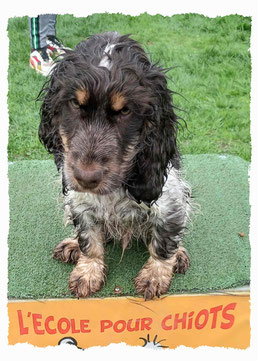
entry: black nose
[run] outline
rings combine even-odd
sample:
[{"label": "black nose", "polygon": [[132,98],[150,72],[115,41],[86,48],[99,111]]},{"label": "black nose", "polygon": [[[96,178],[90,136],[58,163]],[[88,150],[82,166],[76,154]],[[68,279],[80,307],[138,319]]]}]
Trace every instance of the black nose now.
[{"label": "black nose", "polygon": [[89,170],[85,170],[81,168],[75,168],[74,171],[74,176],[75,178],[82,187],[85,188],[92,189],[97,187],[101,181],[103,177],[103,172],[101,169]]}]

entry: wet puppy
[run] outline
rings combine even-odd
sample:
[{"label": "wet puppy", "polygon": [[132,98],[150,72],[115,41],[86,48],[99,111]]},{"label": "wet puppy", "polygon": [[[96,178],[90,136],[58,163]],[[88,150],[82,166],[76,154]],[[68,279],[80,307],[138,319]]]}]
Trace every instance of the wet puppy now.
[{"label": "wet puppy", "polygon": [[157,64],[151,63],[141,46],[128,36],[122,36],[117,33],[105,33],[93,36],[77,45],[73,51],[69,51],[55,66],[48,82],[41,92],[40,98],[44,101],[41,108],[41,122],[38,135],[48,151],[54,155],[57,167],[62,173],[63,190],[65,201],[66,216],[75,226],[76,236],[63,241],[54,249],[54,258],[64,262],[71,262],[77,264],[70,275],[69,288],[77,297],[87,297],[100,289],[104,282],[106,271],[104,256],[104,246],[107,239],[114,238],[121,240],[123,252],[132,239],[142,239],[147,245],[151,255],[134,280],[137,293],[142,293],[147,300],[163,294],[168,290],[174,271],[183,273],[189,268],[189,258],[181,243],[190,211],[190,189],[180,176],[180,158],[176,143],[177,119],[172,104],[171,91],[167,88],[166,71]]}]

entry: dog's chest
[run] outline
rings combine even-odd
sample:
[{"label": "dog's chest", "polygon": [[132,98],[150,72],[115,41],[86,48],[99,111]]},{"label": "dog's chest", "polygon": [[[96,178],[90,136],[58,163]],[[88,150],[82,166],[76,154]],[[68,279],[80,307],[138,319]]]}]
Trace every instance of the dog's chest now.
[{"label": "dog's chest", "polygon": [[121,238],[126,234],[130,234],[131,237],[138,238],[145,238],[146,235],[150,227],[150,212],[147,207],[140,205],[126,197],[124,193],[119,192],[108,196],[97,196],[87,193],[82,193],[71,191],[68,195],[66,201],[66,213],[70,219],[76,219],[78,227],[83,228],[93,227],[97,224],[102,224],[107,232],[114,238]]}]

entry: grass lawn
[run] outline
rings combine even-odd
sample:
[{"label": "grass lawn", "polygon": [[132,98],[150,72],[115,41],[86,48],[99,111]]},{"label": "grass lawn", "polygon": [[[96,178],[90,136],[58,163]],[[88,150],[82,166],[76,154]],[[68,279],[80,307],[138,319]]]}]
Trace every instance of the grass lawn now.
[{"label": "grass lawn", "polygon": [[[57,19],[57,36],[63,41],[64,45],[72,48],[79,42],[93,33],[108,31],[117,31],[123,34],[130,33],[134,39],[143,44],[147,52],[151,54],[153,61],[160,60],[165,67],[176,66],[170,73],[169,87],[184,96],[174,95],[174,104],[182,109],[178,114],[186,120],[188,128],[179,134],[179,143],[182,154],[215,153],[230,153],[249,160],[251,155],[250,132],[250,90],[251,62],[249,49],[250,45],[251,18],[237,15],[211,18],[196,14],[175,15],[170,17],[158,15],[152,16],[145,13],[139,16],[133,16],[118,14],[96,14],[83,18],[77,18],[72,15],[59,15]],[[39,103],[35,103],[35,99],[46,79],[32,70],[29,66],[30,44],[28,18],[9,18],[8,29],[10,43],[9,72],[8,76],[9,84],[8,104],[9,108],[9,137],[8,152],[10,161],[24,159],[46,159],[50,157],[38,140],[37,133],[39,122]]]}]

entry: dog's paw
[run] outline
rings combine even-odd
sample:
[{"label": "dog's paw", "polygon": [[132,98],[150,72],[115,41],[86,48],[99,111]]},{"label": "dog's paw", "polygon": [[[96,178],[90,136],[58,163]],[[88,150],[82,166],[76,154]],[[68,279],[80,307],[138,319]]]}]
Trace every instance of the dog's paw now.
[{"label": "dog's paw", "polygon": [[157,279],[153,279],[145,278],[139,273],[135,279],[135,286],[137,294],[142,294],[144,297],[145,301],[150,300],[156,297],[160,297],[161,294],[166,293],[166,292],[168,288],[162,290],[162,284],[161,286]]},{"label": "dog's paw", "polygon": [[174,268],[174,272],[177,273],[185,274],[185,272],[189,269],[190,265],[190,260],[187,252],[185,248],[181,246],[180,245],[176,254],[176,259],[177,261]]},{"label": "dog's paw", "polygon": [[145,300],[150,300],[155,297],[159,297],[167,292],[169,288],[172,279],[173,271],[173,267],[172,263],[168,261],[164,261],[156,260],[151,257],[140,271],[137,276],[134,280],[135,287],[138,294],[143,294]]},{"label": "dog's paw", "polygon": [[76,266],[72,272],[69,279],[69,289],[76,297],[81,298],[85,298],[100,290],[104,283],[105,279],[106,267],[103,261],[99,259],[95,258],[91,259],[86,257],[82,255],[79,260]]},{"label": "dog's paw", "polygon": [[53,252],[53,258],[62,262],[70,263],[75,264],[78,260],[81,254],[80,247],[79,249],[78,239],[74,238],[68,238],[59,243],[55,248]]}]

